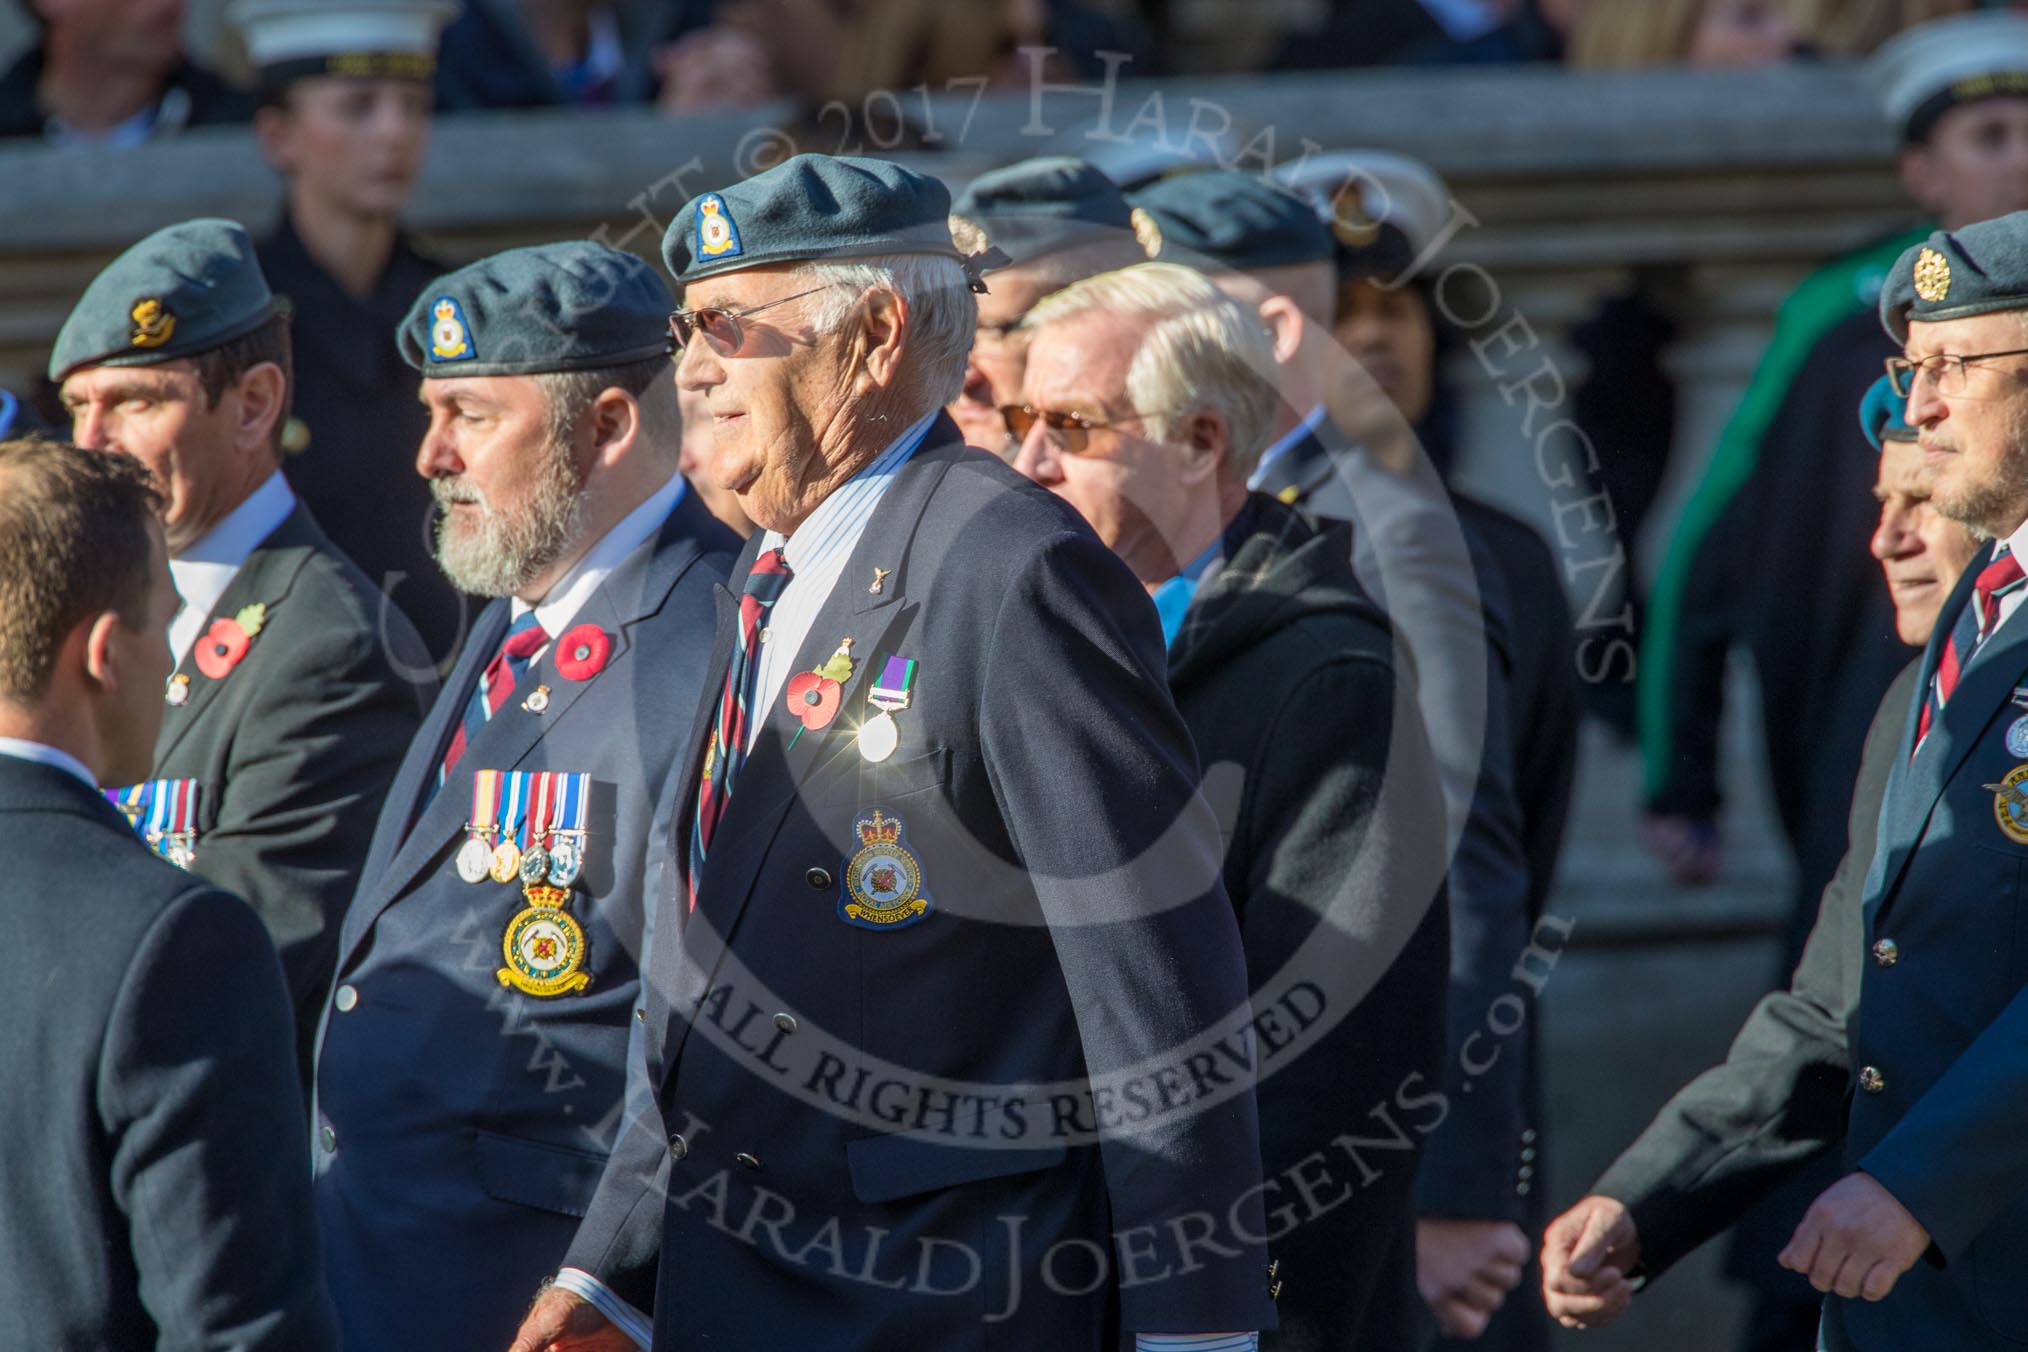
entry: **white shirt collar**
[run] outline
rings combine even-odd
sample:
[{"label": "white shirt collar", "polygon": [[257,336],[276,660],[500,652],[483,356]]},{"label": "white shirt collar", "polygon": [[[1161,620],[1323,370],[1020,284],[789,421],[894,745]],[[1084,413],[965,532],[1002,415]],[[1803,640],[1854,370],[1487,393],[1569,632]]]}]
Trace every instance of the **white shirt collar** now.
[{"label": "white shirt collar", "polygon": [[1263,451],[1256,464],[1256,468],[1249,481],[1249,487],[1257,487],[1262,482],[1271,463],[1317,431],[1326,416],[1326,408],[1320,404],[1289,432]]},{"label": "white shirt collar", "polygon": [[2028,520],[2024,522],[2016,531],[2002,542],[2004,548],[2023,560],[2024,565],[2028,565]]},{"label": "white shirt collar", "polygon": [[761,549],[782,548],[792,573],[813,566],[842,547],[848,554],[893,477],[908,460],[940,409],[934,409],[909,426],[874,459],[824,500],[787,538],[771,530],[765,533]]},{"label": "white shirt collar", "polygon": [[281,470],[275,470],[266,481],[201,538],[170,560],[170,570],[183,605],[171,625],[170,642],[180,665],[208,617],[250,554],[289,517],[297,501]]},{"label": "white shirt collar", "polygon": [[0,756],[6,756],[53,767],[68,773],[90,788],[97,790],[98,786],[94,775],[81,761],[61,749],[42,743],[0,735]]},{"label": "white shirt collar", "polygon": [[688,490],[685,480],[679,472],[612,527],[534,607],[516,596],[511,602],[511,618],[518,619],[532,609],[545,633],[553,639],[569,627],[583,606],[621,564],[656,534]]}]

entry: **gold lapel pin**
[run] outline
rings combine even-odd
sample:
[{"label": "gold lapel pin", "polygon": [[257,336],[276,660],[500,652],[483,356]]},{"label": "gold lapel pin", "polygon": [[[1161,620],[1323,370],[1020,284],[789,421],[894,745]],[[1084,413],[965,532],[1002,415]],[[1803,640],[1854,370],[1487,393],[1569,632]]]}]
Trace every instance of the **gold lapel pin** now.
[{"label": "gold lapel pin", "polygon": [[529,712],[540,715],[547,709],[550,699],[550,689],[545,685],[540,685],[523,701],[523,708]]},{"label": "gold lapel pin", "polygon": [[893,570],[876,567],[874,571],[874,578],[868,589],[870,594],[883,594],[885,580]]}]

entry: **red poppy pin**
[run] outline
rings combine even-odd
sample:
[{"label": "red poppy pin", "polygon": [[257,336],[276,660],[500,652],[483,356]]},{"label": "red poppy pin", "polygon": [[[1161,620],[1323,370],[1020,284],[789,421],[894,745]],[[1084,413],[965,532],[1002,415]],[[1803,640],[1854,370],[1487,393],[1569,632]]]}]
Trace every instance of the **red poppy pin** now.
[{"label": "red poppy pin", "polygon": [[207,631],[197,639],[192,653],[197,669],[212,680],[223,679],[245,656],[253,640],[264,626],[266,607],[263,603],[243,607],[234,617],[214,620]]},{"label": "red poppy pin", "polygon": [[850,651],[853,641],[849,636],[843,640],[830,659],[822,667],[794,675],[787,685],[786,700],[789,711],[801,721],[805,730],[821,731],[833,721],[842,703],[842,684],[850,679],[853,668]]},{"label": "red poppy pin", "polygon": [[610,636],[594,624],[581,624],[567,631],[558,642],[555,663],[558,673],[574,682],[588,680],[602,670],[611,653],[612,643]]}]

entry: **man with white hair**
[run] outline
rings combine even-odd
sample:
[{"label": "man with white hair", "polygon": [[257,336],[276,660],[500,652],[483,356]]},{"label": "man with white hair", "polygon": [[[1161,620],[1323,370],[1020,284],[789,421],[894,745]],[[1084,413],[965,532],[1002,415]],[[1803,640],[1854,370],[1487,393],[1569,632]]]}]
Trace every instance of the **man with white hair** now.
[{"label": "man with white hair", "polygon": [[742,595],[722,608],[712,683],[663,818],[677,877],[652,948],[640,1100],[554,1287],[537,1299],[514,1348],[735,1347],[1116,1349],[1128,1333],[1148,1347],[1248,1348],[1275,1319],[1251,1066],[1270,1044],[1285,1050],[1313,1009],[1250,1011],[1238,930],[1220,877],[1217,824],[1196,797],[1192,742],[1167,690],[1157,615],[1132,573],[1064,503],[963,442],[941,408],[957,393],[977,315],[969,276],[949,235],[949,193],[937,182],[881,160],[804,155],[685,206],[664,238],[664,258],[684,288],[678,383],[705,393],[719,453],[713,468],[758,527],[734,572]]},{"label": "man with white hair", "polygon": [[[1404,1112],[1405,1150],[1358,1165],[1332,1142],[1403,1088],[1432,1086],[1441,1080],[1449,945],[1440,790],[1406,662],[1396,662],[1389,621],[1354,578],[1347,525],[1325,524],[1246,486],[1273,419],[1272,350],[1252,315],[1191,269],[1151,262],[1082,281],[1040,302],[1023,326],[1028,343],[1026,398],[1008,417],[1023,434],[1016,467],[1079,508],[1153,595],[1169,641],[1169,682],[1210,776],[1243,766],[1223,873],[1239,919],[1256,1008],[1272,1008],[1293,984],[1313,978],[1339,1017],[1316,1043],[1275,1067],[1259,1086],[1263,1160],[1271,1208],[1295,1208],[1276,1252],[1285,1281],[1280,1327],[1262,1346],[1295,1350],[1414,1346],[1420,1339],[1413,1190],[1422,1137],[1441,1114]],[[1357,1205],[1326,1204],[1356,1186]]]}]

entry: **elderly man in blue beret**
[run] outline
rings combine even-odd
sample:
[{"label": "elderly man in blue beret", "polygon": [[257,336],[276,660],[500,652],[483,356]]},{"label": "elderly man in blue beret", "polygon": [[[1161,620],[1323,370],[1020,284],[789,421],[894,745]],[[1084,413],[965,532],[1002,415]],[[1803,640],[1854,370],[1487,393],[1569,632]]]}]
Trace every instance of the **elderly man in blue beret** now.
[{"label": "elderly man in blue beret", "polygon": [[499,1352],[530,1288],[560,1262],[617,1131],[649,918],[658,788],[681,757],[691,713],[705,690],[714,598],[738,547],[677,474],[678,434],[667,325],[672,296],[649,263],[601,244],[578,242],[504,251],[426,287],[396,335],[430,417],[416,462],[438,504],[437,563],[459,590],[491,598],[385,798],[362,878],[338,937],[337,983],[324,1002],[316,1070],[314,1193],[343,1337],[348,1346]]},{"label": "elderly man in blue beret", "polygon": [[2028,1302],[2018,1277],[2028,1259],[2028,1150],[2018,1124],[2028,1096],[2028,966],[2014,937],[2028,852],[2028,625],[2017,614],[2028,591],[2018,557],[2028,538],[2028,212],[1935,234],[1900,257],[1880,296],[1880,318],[1906,355],[1888,360],[1895,393],[1905,397],[1932,509],[1982,539],[1937,617],[1925,651],[1876,720],[1860,782],[1880,785],[1878,813],[1854,806],[1852,854],[1832,882],[1794,988],[1763,1001],[1725,1064],[1687,1087],[1581,1203],[1552,1227],[1545,1244],[1545,1294],[1567,1325],[1608,1323],[1630,1303],[1636,1278],[1660,1271],[1809,1160],[1839,1147],[1848,1172],[1815,1200],[1779,1258],[1826,1295],[1819,1344],[1832,1352],[1938,1348],[2000,1351],[2028,1339]]},{"label": "elderly man in blue beret", "polygon": [[1189,736],[1167,691],[1161,625],[1142,585],[1068,505],[962,441],[942,409],[960,385],[977,311],[941,184],[890,163],[806,154],[685,206],[664,240],[665,257],[684,288],[679,382],[706,394],[720,451],[717,470],[759,527],[735,569],[740,602],[723,608],[711,684],[664,831],[680,848],[680,890],[663,898],[646,1003],[643,1113],[629,1124],[555,1286],[536,1302],[515,1349],[621,1347],[1026,1348],[1249,1348],[1276,1317],[1251,1069],[1325,1014],[1306,999],[1256,1011]]}]

